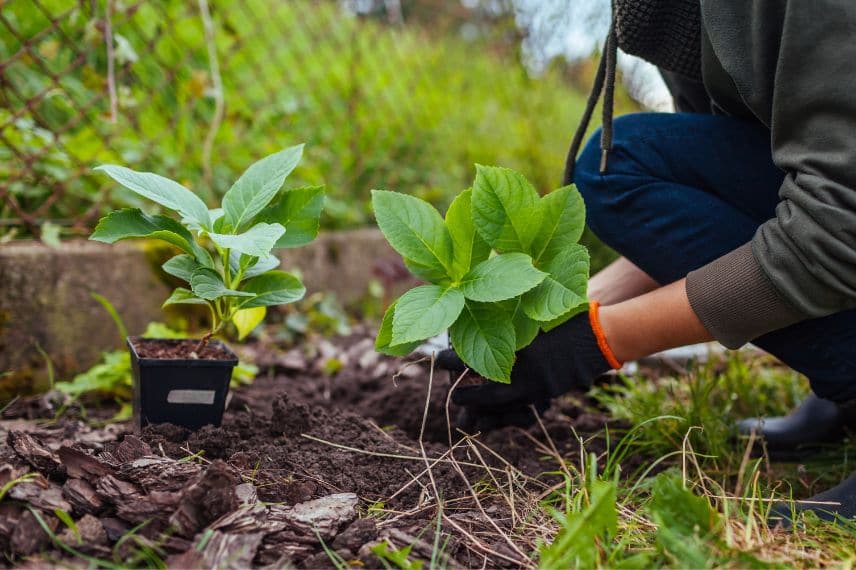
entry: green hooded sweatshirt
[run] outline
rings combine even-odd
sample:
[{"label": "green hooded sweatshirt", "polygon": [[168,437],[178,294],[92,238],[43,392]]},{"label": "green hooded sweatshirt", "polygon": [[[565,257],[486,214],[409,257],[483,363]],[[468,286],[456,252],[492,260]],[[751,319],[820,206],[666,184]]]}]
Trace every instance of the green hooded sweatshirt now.
[{"label": "green hooded sweatshirt", "polygon": [[773,162],[785,173],[775,217],[762,224],[750,242],[688,275],[686,288],[691,305],[707,329],[726,346],[734,348],[766,333],[804,320],[856,308],[856,0],[701,0],[702,34],[702,71],[704,86],[716,112],[755,118],[770,129]]}]

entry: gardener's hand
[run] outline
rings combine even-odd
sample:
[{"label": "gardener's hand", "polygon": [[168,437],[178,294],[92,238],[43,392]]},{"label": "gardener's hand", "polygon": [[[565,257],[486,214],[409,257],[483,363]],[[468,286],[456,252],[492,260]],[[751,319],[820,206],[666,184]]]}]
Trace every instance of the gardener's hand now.
[{"label": "gardener's hand", "polygon": [[[605,341],[597,320],[598,304],[592,303],[591,311],[576,316],[553,330],[541,334],[528,346],[518,352],[512,371],[510,385],[486,381],[481,385],[458,387],[452,395],[452,401],[464,409],[457,423],[465,432],[485,431],[506,425],[528,426],[535,421],[532,407],[540,414],[548,408],[551,399],[572,389],[588,389],[595,379],[612,368],[620,367]],[[436,363],[438,368],[460,373],[467,367],[452,349],[439,352]]]}]

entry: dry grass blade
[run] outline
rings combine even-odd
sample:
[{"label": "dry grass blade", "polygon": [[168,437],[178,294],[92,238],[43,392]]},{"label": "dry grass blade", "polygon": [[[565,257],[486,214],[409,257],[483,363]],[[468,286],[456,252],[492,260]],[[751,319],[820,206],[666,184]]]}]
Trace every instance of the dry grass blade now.
[{"label": "dry grass blade", "polygon": [[[491,516],[487,514],[475,490],[452,452],[450,459],[455,470],[465,485],[481,515],[502,539],[520,558],[517,560],[489,549],[481,542],[477,541],[478,548],[484,552],[488,552],[494,555],[499,555],[504,559],[526,568],[534,567],[534,563],[529,558],[508,535],[505,531],[498,526]],[[450,449],[452,445],[451,438],[452,430],[450,416],[451,397],[455,389],[463,378],[467,371],[465,370],[453,385],[448,394],[445,403],[445,411],[447,422],[447,429]],[[469,537],[476,539],[448,517],[443,517],[460,531]],[[491,468],[486,468],[489,473]]]},{"label": "dry grass blade", "polygon": [[[367,455],[395,459],[424,462],[422,456],[412,456],[400,454],[394,454],[379,452],[375,452],[333,442],[304,433],[299,435],[307,439],[342,450]],[[434,458],[435,462],[443,462],[453,464],[457,463],[470,467],[482,468],[482,466],[473,463],[465,462],[458,462],[452,458],[448,459]],[[492,467],[490,468],[501,472],[503,471]]]}]

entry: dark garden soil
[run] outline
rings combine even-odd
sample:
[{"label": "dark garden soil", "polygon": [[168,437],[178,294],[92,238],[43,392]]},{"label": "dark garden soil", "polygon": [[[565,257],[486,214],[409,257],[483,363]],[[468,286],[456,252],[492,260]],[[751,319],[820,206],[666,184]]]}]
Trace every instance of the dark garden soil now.
[{"label": "dark garden soil", "polygon": [[193,359],[216,360],[228,360],[233,359],[234,355],[218,342],[207,342],[201,350],[197,351],[200,341],[193,339],[184,340],[176,339],[153,339],[134,337],[132,342],[137,353],[140,358],[155,359]]},{"label": "dark garden soil", "polygon": [[[311,354],[302,349],[283,351],[257,345],[246,348],[263,372],[252,385],[234,389],[221,428],[209,426],[193,433],[173,425],[148,426],[139,436],[128,434],[128,423],[91,428],[72,407],[56,421],[37,421],[57,413],[51,395],[19,400],[5,410],[0,421],[0,488],[10,487],[0,505],[0,549],[7,564],[52,563],[78,555],[146,566],[146,556],[157,556],[173,567],[297,566],[307,568],[334,567],[325,548],[348,561],[359,561],[367,568],[383,567],[371,548],[383,540],[398,548],[413,545],[413,558],[430,559],[435,538],[438,494],[442,503],[443,563],[450,567],[500,567],[532,565],[522,557],[534,548],[538,533],[523,536],[520,525],[533,523],[530,509],[562,480],[544,473],[559,470],[556,454],[578,464],[582,441],[587,452],[603,453],[606,417],[580,398],[565,398],[545,414],[541,423],[528,429],[508,428],[470,438],[456,431],[450,432],[446,418],[457,411],[446,406],[449,380],[445,373],[435,375],[425,429],[421,429],[430,375],[427,363],[382,357],[373,352],[371,336],[364,331],[333,341],[320,339],[310,344]],[[61,521],[63,510],[76,520],[76,532]],[[611,432],[625,427],[611,424]]]}]

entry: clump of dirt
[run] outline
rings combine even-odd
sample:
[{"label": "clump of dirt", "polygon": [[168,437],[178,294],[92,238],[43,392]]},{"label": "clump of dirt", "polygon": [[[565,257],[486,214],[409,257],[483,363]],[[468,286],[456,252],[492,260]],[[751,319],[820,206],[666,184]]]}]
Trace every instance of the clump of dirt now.
[{"label": "clump of dirt", "polygon": [[136,352],[140,358],[153,359],[182,360],[190,359],[213,360],[235,360],[234,354],[218,341],[207,342],[201,350],[197,351],[200,341],[192,339],[152,339],[135,337],[131,341]]}]

